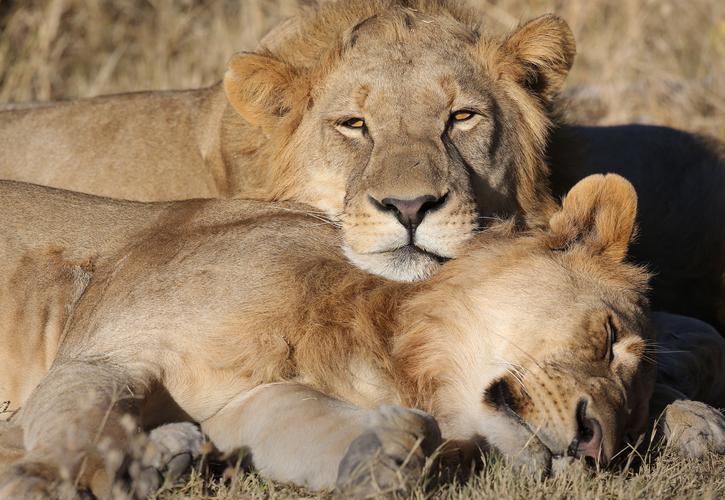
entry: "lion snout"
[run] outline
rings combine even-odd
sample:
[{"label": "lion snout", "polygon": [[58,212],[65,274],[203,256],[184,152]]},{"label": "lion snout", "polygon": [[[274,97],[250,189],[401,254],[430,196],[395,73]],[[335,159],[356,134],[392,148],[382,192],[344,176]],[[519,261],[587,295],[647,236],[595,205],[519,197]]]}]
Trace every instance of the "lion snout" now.
[{"label": "lion snout", "polygon": [[433,194],[425,194],[408,199],[394,196],[390,196],[377,200],[373,196],[368,195],[370,202],[376,209],[393,214],[396,218],[409,232],[412,238],[416,230],[428,213],[440,208],[447,201],[447,193],[442,196],[437,196]]},{"label": "lion snout", "polygon": [[608,391],[600,391],[594,390],[586,384],[578,384],[571,375],[555,374],[552,378],[539,376],[534,377],[529,373],[523,380],[525,390],[521,385],[507,384],[510,393],[509,397],[504,399],[508,407],[512,409],[533,429],[537,429],[540,437],[554,455],[571,457],[584,460],[590,465],[606,466],[611,459],[624,436],[619,416],[624,410],[624,402],[615,397],[609,397],[608,394],[617,392],[616,388],[607,386]]},{"label": "lion snout", "polygon": [[441,194],[423,194],[410,197],[387,190],[384,196],[375,191],[370,190],[350,201],[343,216],[344,249],[347,256],[354,264],[369,272],[399,281],[412,281],[426,278],[432,275],[444,261],[455,257],[463,244],[473,236],[477,219],[475,208],[462,196],[454,191],[445,191]]},{"label": "lion snout", "polygon": [[587,400],[582,399],[577,403],[576,414],[576,433],[567,450],[567,455],[576,458],[585,459],[588,463],[592,461],[604,465],[608,462],[607,457],[604,451],[604,436],[601,424],[597,418],[592,416],[587,415]]}]

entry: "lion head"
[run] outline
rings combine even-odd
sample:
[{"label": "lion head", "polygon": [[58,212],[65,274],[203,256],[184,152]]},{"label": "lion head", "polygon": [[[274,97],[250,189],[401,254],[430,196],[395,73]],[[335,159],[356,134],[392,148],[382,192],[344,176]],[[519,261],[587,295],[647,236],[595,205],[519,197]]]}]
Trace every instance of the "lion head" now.
[{"label": "lion head", "polygon": [[654,366],[645,354],[652,335],[646,298],[648,273],[624,260],[633,231],[637,200],[631,184],[617,175],[596,175],[583,180],[572,189],[559,212],[552,216],[549,229],[513,237],[478,236],[460,258],[450,263],[421,287],[430,291],[408,305],[408,315],[394,351],[406,372],[430,406],[426,408],[438,417],[445,436],[455,439],[470,439],[472,430],[504,450],[514,436],[500,424],[508,418],[523,423],[554,455],[588,457],[605,463],[616,454],[625,435],[635,435],[643,430],[648,418],[648,405],[654,382]]},{"label": "lion head", "polygon": [[260,128],[265,138],[260,147],[269,164],[267,194],[312,204],[341,221],[347,258],[363,269],[396,280],[413,280],[430,276],[442,262],[456,256],[462,245],[489,219],[521,214],[536,226],[552,204],[546,181],[548,172],[543,159],[549,121],[548,109],[573,62],[575,47],[572,34],[564,21],[550,14],[531,21],[501,40],[483,36],[477,14],[452,1],[358,1],[328,2],[315,9],[307,9],[280,29],[280,34],[256,53],[240,54],[232,58],[223,83],[230,103],[246,122]]}]

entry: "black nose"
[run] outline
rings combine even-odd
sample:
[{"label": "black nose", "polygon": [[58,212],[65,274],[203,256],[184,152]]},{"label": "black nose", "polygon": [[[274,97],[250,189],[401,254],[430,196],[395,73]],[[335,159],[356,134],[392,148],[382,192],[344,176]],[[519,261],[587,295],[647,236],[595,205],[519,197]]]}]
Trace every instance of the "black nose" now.
[{"label": "black nose", "polygon": [[379,209],[392,212],[397,218],[403,226],[413,230],[420,224],[428,212],[440,207],[445,202],[446,196],[438,197],[431,195],[425,195],[410,199],[402,199],[387,197],[379,201],[371,198],[374,203]]}]

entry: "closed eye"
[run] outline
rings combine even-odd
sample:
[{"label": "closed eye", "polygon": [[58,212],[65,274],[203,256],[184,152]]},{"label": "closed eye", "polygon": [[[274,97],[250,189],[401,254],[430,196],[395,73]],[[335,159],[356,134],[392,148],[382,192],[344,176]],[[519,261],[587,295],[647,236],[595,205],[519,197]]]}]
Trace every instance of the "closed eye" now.
[{"label": "closed eye", "polygon": [[616,327],[611,316],[609,316],[605,324],[605,328],[607,335],[607,347],[606,354],[608,358],[609,363],[613,362],[614,357],[613,346],[617,342],[618,338],[618,332]]}]

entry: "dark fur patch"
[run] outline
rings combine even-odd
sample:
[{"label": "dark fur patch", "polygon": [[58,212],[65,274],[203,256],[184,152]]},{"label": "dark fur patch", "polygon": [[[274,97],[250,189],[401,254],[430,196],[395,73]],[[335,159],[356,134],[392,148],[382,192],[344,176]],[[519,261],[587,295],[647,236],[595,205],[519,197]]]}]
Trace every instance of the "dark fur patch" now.
[{"label": "dark fur patch", "polygon": [[488,405],[498,410],[506,410],[517,414],[519,410],[519,402],[512,390],[508,382],[505,378],[501,378],[492,383],[484,393],[484,402]]},{"label": "dark fur patch", "polygon": [[403,22],[406,28],[410,30],[412,30],[415,26],[415,22],[413,16],[412,16],[407,12],[403,14]]}]

